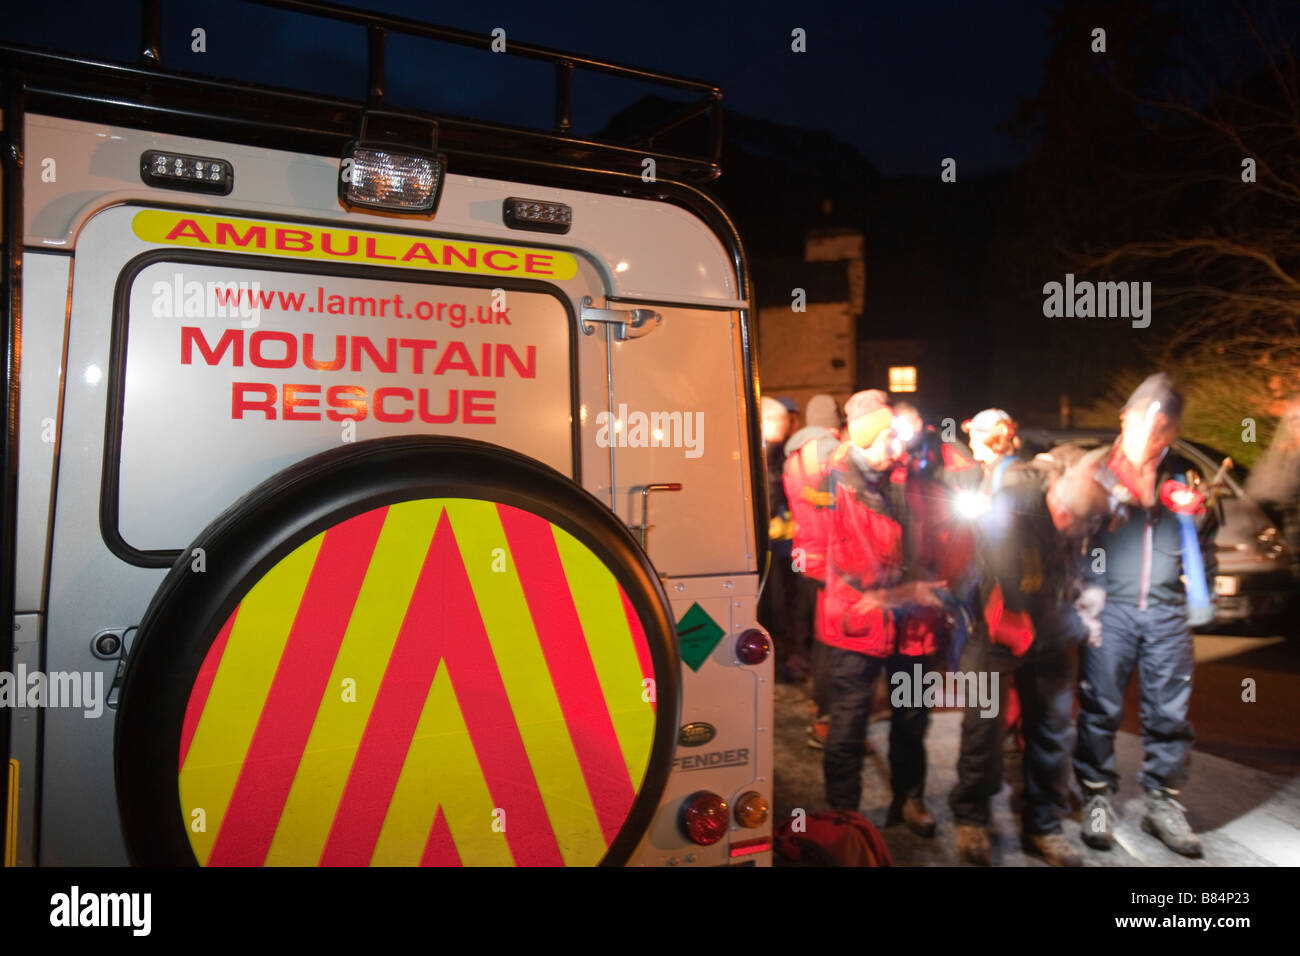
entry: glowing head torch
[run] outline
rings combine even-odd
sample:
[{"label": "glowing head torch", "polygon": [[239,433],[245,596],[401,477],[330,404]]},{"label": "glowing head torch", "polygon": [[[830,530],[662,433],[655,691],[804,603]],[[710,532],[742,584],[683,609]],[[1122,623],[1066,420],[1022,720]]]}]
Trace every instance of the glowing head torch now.
[{"label": "glowing head torch", "polygon": [[958,514],[967,519],[977,519],[988,512],[990,505],[990,497],[979,491],[963,490],[958,492],[955,504]]},{"label": "glowing head torch", "polygon": [[911,442],[915,435],[914,430],[909,420],[902,416],[895,416],[892,421],[892,430],[897,439],[906,445]]}]

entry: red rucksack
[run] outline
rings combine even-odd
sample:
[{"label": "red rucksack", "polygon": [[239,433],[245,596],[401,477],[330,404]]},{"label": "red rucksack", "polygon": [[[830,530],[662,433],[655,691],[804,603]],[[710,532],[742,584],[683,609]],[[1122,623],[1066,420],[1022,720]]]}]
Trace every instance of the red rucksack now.
[{"label": "red rucksack", "polygon": [[[854,811],[824,811],[810,814],[803,818],[786,822],[777,832],[775,851],[784,863],[801,866],[841,866],[848,867],[893,866],[892,858],[882,835],[867,818]],[[796,832],[795,825],[800,824],[803,832]]]}]

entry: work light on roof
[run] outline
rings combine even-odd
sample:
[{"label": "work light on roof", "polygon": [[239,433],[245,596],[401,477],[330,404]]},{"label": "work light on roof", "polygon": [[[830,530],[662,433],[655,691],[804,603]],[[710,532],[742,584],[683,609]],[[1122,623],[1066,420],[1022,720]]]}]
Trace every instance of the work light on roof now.
[{"label": "work light on roof", "polygon": [[[367,136],[368,117],[362,121],[361,134],[344,150],[341,161],[339,196],[345,206],[381,210],[394,213],[429,216],[436,210],[445,173],[445,159],[433,149],[426,150],[405,145],[375,140]],[[431,145],[436,146],[436,128],[431,138]]]}]

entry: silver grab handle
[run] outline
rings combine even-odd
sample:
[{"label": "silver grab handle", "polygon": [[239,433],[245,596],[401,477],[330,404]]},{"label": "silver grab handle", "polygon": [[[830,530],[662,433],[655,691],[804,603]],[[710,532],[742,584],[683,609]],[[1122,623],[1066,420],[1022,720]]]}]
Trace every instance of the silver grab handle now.
[{"label": "silver grab handle", "polygon": [[631,530],[638,531],[640,544],[643,550],[647,550],[647,535],[651,527],[648,523],[648,509],[649,493],[659,491],[682,491],[682,484],[678,482],[668,482],[666,483],[654,483],[646,485],[641,488],[642,507],[642,519],[640,524],[632,526]]}]

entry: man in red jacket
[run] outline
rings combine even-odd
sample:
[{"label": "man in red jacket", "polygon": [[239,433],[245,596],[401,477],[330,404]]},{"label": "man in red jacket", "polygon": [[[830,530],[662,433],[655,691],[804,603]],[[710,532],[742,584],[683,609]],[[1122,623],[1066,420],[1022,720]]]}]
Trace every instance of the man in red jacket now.
[{"label": "man in red jacket", "polygon": [[[800,623],[810,623],[812,637],[810,650],[815,721],[809,731],[809,745],[823,748],[828,727],[829,696],[826,685],[824,644],[819,637],[825,579],[826,541],[830,524],[832,500],[829,488],[829,461],[840,442],[839,409],[834,397],[818,393],[807,404],[806,425],[787,441],[783,481],[787,500],[795,523],[793,557],[794,570],[799,573],[798,585],[800,599],[797,605]],[[795,652],[804,650],[802,640]]]},{"label": "man in red jacket", "polygon": [[[937,550],[938,539],[912,523],[920,521],[909,505],[907,470],[898,464],[904,447],[894,428],[893,412],[883,391],[873,390],[855,394],[846,405],[849,439],[832,455],[830,488],[834,504],[827,541],[826,582],[820,638],[826,643],[831,691],[831,724],[823,758],[827,798],[832,809],[858,810],[861,801],[862,743],[870,713],[873,682],[881,671],[911,674],[913,665],[935,651],[936,623],[942,619],[942,600],[933,592],[942,585],[917,549],[921,544]],[[887,826],[902,821],[920,835],[933,836],[936,823],[923,802],[926,763],[924,740],[929,714],[923,707],[895,706],[891,718],[890,761],[893,796]]]}]

